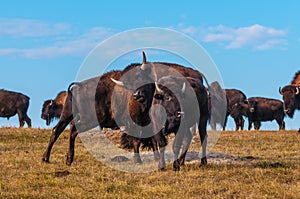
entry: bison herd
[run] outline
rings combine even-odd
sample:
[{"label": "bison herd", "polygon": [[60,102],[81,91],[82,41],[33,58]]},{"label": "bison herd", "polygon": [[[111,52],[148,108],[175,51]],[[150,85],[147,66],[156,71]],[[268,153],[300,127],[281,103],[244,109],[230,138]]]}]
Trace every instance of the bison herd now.
[{"label": "bison herd", "polygon": [[[164,154],[167,143],[167,135],[174,133],[175,137],[172,148],[174,155],[173,170],[179,170],[184,163],[186,153],[191,143],[196,126],[200,136],[202,150],[201,165],[207,164],[206,153],[207,131],[207,123],[209,122],[212,129],[216,129],[218,123],[225,131],[227,120],[229,115],[235,120],[236,130],[244,130],[244,117],[248,117],[248,131],[254,126],[254,130],[259,130],[262,122],[276,120],[280,131],[285,129],[284,117],[287,115],[292,118],[296,109],[300,109],[300,71],[296,73],[291,84],[279,89],[279,93],[283,96],[283,102],[279,100],[260,97],[247,98],[242,91],[235,89],[222,89],[218,82],[207,83],[205,76],[199,71],[177,64],[161,62],[147,62],[144,51],[142,64],[131,64],[123,70],[111,71],[97,77],[80,82],[75,82],[70,85],[67,91],[60,92],[55,99],[44,101],[41,117],[49,125],[54,118],[59,118],[58,123],[53,127],[48,146],[42,158],[44,162],[49,162],[52,147],[65,128],[70,124],[69,150],[67,156],[66,164],[71,165],[74,158],[74,149],[75,139],[78,134],[96,127],[116,129],[125,127],[120,142],[123,148],[134,148],[134,163],[142,163],[139,153],[141,145],[147,146],[153,150],[155,158],[158,162],[158,169],[163,170],[165,166]],[[4,90],[0,90],[0,117],[8,118],[18,114],[21,128],[26,123],[31,128],[31,121],[27,114],[30,98],[23,94]]]}]

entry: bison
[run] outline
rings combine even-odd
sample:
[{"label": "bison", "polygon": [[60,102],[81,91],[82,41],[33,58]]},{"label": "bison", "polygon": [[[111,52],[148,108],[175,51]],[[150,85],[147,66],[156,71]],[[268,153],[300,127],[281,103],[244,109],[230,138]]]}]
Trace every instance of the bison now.
[{"label": "bison", "polygon": [[[166,75],[186,77],[194,78],[198,79],[199,83],[203,84],[203,75],[199,71],[179,65],[175,64],[159,62],[149,62],[145,61],[142,67],[144,71],[148,71],[145,73],[151,74],[152,81],[160,78]],[[155,146],[155,141],[153,142],[153,137],[148,137],[151,139],[143,138],[137,138],[139,137],[132,138],[132,135],[122,134],[122,146],[126,148],[134,148],[134,143],[128,143],[135,139],[139,144],[135,146],[138,147],[142,143],[147,146],[151,147]],[[154,138],[159,146],[159,148],[163,150],[164,146],[166,145],[166,141],[164,137],[163,137],[158,133],[154,133]],[[140,89],[136,89],[133,93],[134,99],[137,100],[144,99],[143,95],[144,92]],[[128,87],[126,82],[130,82],[131,78],[124,81],[118,81],[112,80],[122,87]],[[161,160],[159,164],[159,169],[164,169],[165,164]],[[154,95],[153,93],[149,94],[148,92],[148,96]],[[137,152],[137,147],[133,150]],[[146,60],[145,54],[143,59]],[[153,82],[149,84],[154,85]],[[131,75],[132,77],[137,75]],[[150,143],[150,146],[146,145]],[[149,142],[150,139],[152,142]]]},{"label": "bison", "polygon": [[25,122],[27,123],[28,127],[31,127],[31,120],[28,116],[27,113],[29,105],[29,100],[31,99],[27,96],[21,93],[10,91],[8,91],[4,89],[0,90],[0,117],[5,117],[8,119],[13,116],[17,114],[18,114],[20,127],[24,127]]},{"label": "bison", "polygon": [[[211,115],[213,115],[214,116],[210,118],[210,122],[212,129],[216,129],[216,123],[220,123],[223,129],[224,130],[225,130],[229,114],[234,120],[236,125],[236,131],[240,130],[239,129],[243,130],[244,124],[243,114],[242,112],[238,107],[238,103],[242,102],[247,99],[245,94],[241,91],[237,89],[222,89],[218,82],[212,82],[209,88],[210,97],[209,99],[213,101],[217,106],[210,108]],[[226,111],[226,113],[223,112]]]},{"label": "bison", "polygon": [[234,119],[236,126],[236,131],[245,129],[244,128],[244,123],[243,112],[239,109],[238,108],[238,103],[245,101],[247,98],[245,94],[241,91],[237,89],[225,89],[227,100],[227,114],[224,125],[224,129],[225,129],[227,121],[227,119],[229,115]]},{"label": "bison", "polygon": [[279,126],[279,130],[284,130],[285,128],[284,116],[285,117],[283,106],[283,103],[279,100],[260,97],[251,97],[253,98],[249,98],[243,102],[239,102],[240,106],[244,113],[248,118],[249,125],[247,130],[251,130],[252,124],[253,122],[254,124],[254,129],[259,131],[261,124],[262,121],[271,121],[275,119]]},{"label": "bison", "polygon": [[61,113],[63,109],[64,104],[67,97],[67,92],[65,91],[60,91],[62,92],[58,93],[55,99],[51,99],[44,101],[43,105],[42,110],[41,118],[45,120],[46,120],[46,124],[48,127],[53,120],[53,119],[58,118],[56,119],[60,118]]},{"label": "bison", "polygon": [[225,126],[227,109],[227,105],[228,103],[224,89],[221,88],[220,84],[216,81],[214,82],[212,82],[208,89],[209,95],[209,101],[208,105],[210,114],[209,120],[210,120],[211,129],[216,130],[216,124],[219,123],[223,128],[223,130],[225,130]]},{"label": "bison", "polygon": [[[291,118],[293,118],[295,110],[299,110],[300,108],[300,71],[297,71],[290,85],[287,85],[282,88],[283,89],[279,88],[279,92],[282,96],[284,103],[284,110],[285,114],[289,116]],[[300,127],[298,131],[299,133],[300,131]]]},{"label": "bison", "polygon": [[[206,89],[203,84],[199,79],[187,77],[166,76],[161,78],[156,85],[152,107],[160,105],[160,107],[155,109],[151,112],[152,117],[155,124],[155,132],[157,132],[158,137],[164,135],[164,136],[174,132],[176,136],[173,145],[174,160],[173,165],[173,169],[176,171],[180,170],[180,165],[184,164],[186,154],[191,142],[193,134],[190,132],[190,128],[197,123],[202,146],[201,166],[207,164],[206,153],[207,132],[206,129],[209,115],[208,108],[208,98]],[[164,165],[164,150],[160,150],[160,165]],[[164,114],[162,113],[165,112],[166,119],[164,124],[162,124]],[[180,157],[179,155],[180,149],[182,150]],[[162,129],[158,127],[162,125]],[[165,139],[160,139],[161,141]]]}]

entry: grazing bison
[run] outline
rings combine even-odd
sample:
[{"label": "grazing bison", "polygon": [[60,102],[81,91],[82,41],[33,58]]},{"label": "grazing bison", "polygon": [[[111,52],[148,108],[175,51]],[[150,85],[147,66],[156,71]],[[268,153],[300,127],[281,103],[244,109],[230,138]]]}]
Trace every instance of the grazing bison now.
[{"label": "grazing bison", "polygon": [[280,100],[264,98],[262,97],[253,97],[240,103],[241,108],[242,108],[245,115],[247,115],[249,123],[248,130],[251,130],[252,124],[253,122],[255,130],[259,130],[261,125],[262,120],[263,121],[271,121],[275,119],[279,126],[279,130],[283,130],[285,129],[285,125],[284,118],[285,116],[283,108],[283,104]]},{"label": "grazing bison", "polygon": [[[240,130],[239,129],[243,130],[244,124],[243,113],[238,107],[238,103],[242,102],[247,99],[245,94],[241,91],[236,89],[222,89],[218,82],[212,82],[209,88],[210,97],[209,99],[213,101],[217,106],[210,108],[210,112],[213,117],[210,118],[210,122],[212,129],[216,130],[216,123],[220,123],[223,128],[223,130],[225,130],[229,114],[234,120],[236,125],[236,131]],[[225,95],[226,97],[226,102],[225,99]],[[223,112],[226,111],[226,113]]]},{"label": "grazing bison", "polygon": [[[151,115],[155,124],[155,133],[156,131],[158,136],[167,135],[173,132],[176,134],[173,146],[174,159],[173,168],[176,171],[180,170],[180,165],[184,164],[185,157],[193,136],[189,129],[197,123],[202,146],[201,166],[207,164],[206,153],[207,132],[206,131],[207,123],[209,115],[208,108],[208,98],[206,89],[199,79],[181,77],[167,76],[161,78],[156,85],[152,107],[160,106],[151,111]],[[164,150],[160,150],[160,165],[164,165]],[[165,112],[166,119],[164,124],[160,123],[165,120],[163,112]],[[182,150],[179,158],[180,149]],[[160,139],[162,142],[164,139]],[[162,128],[158,127],[162,126]]]},{"label": "grazing bison", "polygon": [[29,106],[29,102],[30,98],[27,96],[21,93],[4,90],[0,90],[0,117],[5,117],[8,119],[13,116],[17,114],[18,114],[19,119],[20,127],[24,127],[25,122],[27,123],[28,127],[31,127],[31,119],[28,117],[27,112]]},{"label": "grazing bison", "polygon": [[61,91],[56,97],[55,99],[51,99],[44,101],[43,105],[42,110],[41,118],[45,120],[46,120],[46,125],[48,125],[49,126],[52,121],[56,118],[58,119],[60,116],[63,109],[64,104],[67,97],[67,92],[65,91]]},{"label": "grazing bison", "polygon": [[[283,89],[279,88],[279,93],[282,95],[284,103],[284,112],[291,118],[293,118],[295,110],[297,109],[298,111],[300,108],[300,71],[298,71],[295,75],[290,85],[287,85],[282,88]],[[298,131],[299,133],[300,131],[300,127]]]}]

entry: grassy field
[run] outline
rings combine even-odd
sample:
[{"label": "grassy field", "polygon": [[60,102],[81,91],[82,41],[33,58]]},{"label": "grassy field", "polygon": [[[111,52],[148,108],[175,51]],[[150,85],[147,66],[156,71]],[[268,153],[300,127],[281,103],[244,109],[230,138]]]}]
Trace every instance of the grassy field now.
[{"label": "grassy field", "polygon": [[[223,132],[213,151],[231,155],[241,159],[240,161],[221,163],[208,162],[208,166],[200,167],[198,162],[183,166],[180,172],[172,172],[172,165],[168,165],[167,170],[162,172],[156,171],[144,174],[135,174],[118,171],[107,166],[98,161],[88,152],[78,138],[75,150],[75,160],[72,166],[65,166],[65,158],[68,147],[68,133],[64,132],[55,145],[52,152],[50,163],[42,163],[41,158],[47,145],[51,131],[47,129],[29,129],[1,128],[0,133],[0,198],[300,198],[300,135],[295,131],[278,132],[274,131],[268,131],[257,132],[253,131],[235,132]],[[198,136],[194,144],[198,144]]]}]

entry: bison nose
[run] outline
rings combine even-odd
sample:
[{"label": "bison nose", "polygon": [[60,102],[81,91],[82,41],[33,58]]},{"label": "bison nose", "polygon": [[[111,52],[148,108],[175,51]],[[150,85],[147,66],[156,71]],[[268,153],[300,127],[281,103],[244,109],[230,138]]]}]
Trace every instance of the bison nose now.
[{"label": "bison nose", "polygon": [[252,112],[254,112],[254,108],[250,108],[250,112],[254,113]]},{"label": "bison nose", "polygon": [[141,91],[137,91],[133,93],[133,98],[136,100],[140,98],[141,97],[140,92]]}]

